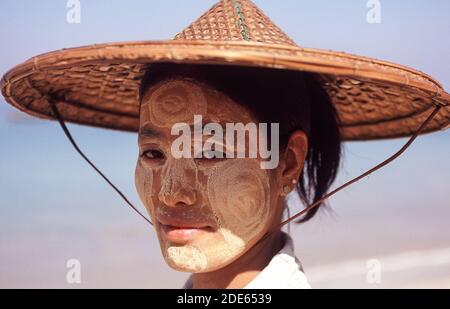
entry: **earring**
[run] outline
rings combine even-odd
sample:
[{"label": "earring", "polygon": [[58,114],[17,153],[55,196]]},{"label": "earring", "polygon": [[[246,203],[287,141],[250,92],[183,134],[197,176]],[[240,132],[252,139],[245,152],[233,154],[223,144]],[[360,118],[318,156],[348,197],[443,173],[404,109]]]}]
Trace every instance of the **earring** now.
[{"label": "earring", "polygon": [[291,190],[289,186],[287,185],[286,184],[283,188],[283,191],[284,195],[288,195],[289,194]]},{"label": "earring", "polygon": [[[292,190],[290,186],[289,185],[285,185],[283,188],[283,195],[285,196],[289,194]],[[296,185],[297,184],[297,180],[295,179],[293,179],[292,182],[293,185]]]}]

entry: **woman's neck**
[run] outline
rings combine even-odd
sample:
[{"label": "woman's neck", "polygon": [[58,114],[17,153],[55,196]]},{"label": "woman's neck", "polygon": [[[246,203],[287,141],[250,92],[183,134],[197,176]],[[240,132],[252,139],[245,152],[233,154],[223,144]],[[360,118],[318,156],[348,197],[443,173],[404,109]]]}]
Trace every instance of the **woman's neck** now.
[{"label": "woman's neck", "polygon": [[196,273],[192,275],[193,289],[239,289],[243,288],[253,280],[269,263],[274,256],[280,251],[284,244],[283,242],[282,231],[275,232],[262,241],[258,243],[246,252],[245,254],[229,265],[213,272],[205,273]]}]

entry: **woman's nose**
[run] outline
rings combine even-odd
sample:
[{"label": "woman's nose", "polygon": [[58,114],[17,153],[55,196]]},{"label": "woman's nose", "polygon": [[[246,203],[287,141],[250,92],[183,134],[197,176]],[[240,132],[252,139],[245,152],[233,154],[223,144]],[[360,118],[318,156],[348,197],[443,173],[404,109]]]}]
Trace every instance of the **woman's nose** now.
[{"label": "woman's nose", "polygon": [[163,176],[162,185],[158,197],[161,202],[168,206],[187,205],[195,205],[197,197],[195,187],[195,167],[191,166],[182,160],[181,159],[170,163],[168,165],[163,171]]}]

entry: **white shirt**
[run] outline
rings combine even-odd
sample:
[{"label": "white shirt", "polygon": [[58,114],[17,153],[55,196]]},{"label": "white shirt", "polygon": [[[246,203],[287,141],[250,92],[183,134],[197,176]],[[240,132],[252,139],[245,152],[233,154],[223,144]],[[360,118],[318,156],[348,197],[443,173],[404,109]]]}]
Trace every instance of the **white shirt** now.
[{"label": "white shirt", "polygon": [[[272,259],[269,263],[249,284],[244,287],[244,289],[309,289],[311,288],[304,273],[303,273],[301,264],[295,255],[293,241],[289,234],[283,232],[283,236],[285,240],[285,245]],[[192,276],[190,276],[182,288],[188,289],[192,288]]]}]

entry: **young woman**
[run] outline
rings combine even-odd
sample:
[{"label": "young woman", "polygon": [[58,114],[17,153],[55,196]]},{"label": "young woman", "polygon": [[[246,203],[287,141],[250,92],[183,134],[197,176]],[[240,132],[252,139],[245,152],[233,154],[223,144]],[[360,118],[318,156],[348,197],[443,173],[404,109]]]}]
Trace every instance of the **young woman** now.
[{"label": "young woman", "polygon": [[[338,191],[328,192],[338,170],[342,141],[413,136],[403,150],[420,134],[445,128],[449,125],[450,95],[431,77],[409,68],[368,58],[334,52],[300,48],[275,25],[249,0],[222,0],[172,40],[121,43],[89,46],[52,52],[35,57],[14,68],[3,77],[1,87],[6,100],[17,108],[34,116],[58,120],[77,151],[108,181],[133,209],[138,211],[124,196],[79,150],[63,121],[107,128],[138,132],[139,156],[135,173],[137,191],[153,222],[164,258],[173,269],[193,274],[184,287],[191,288],[308,288],[309,284],[295,255],[290,236],[281,230],[282,225],[295,219],[302,223],[313,217],[324,200]],[[282,223],[286,197],[291,192],[298,193],[306,209]],[[230,124],[245,129],[243,141],[224,133]],[[275,156],[275,166],[262,168],[267,161],[267,153]],[[370,171],[381,168],[400,153]],[[363,177],[366,173],[344,185],[346,186]],[[256,135],[250,128],[257,128]]]},{"label": "young woman", "polygon": [[[292,242],[288,235],[281,232],[280,227],[286,195],[296,189],[307,205],[320,198],[328,189],[336,174],[340,156],[340,139],[335,112],[328,96],[313,75],[301,72],[254,68],[237,68],[225,66],[168,64],[155,64],[150,66],[141,86],[140,131],[139,138],[140,156],[136,169],[136,184],[140,197],[152,218],[159,238],[163,255],[169,265],[178,270],[194,273],[190,286],[204,288],[214,288],[271,287],[300,288],[309,286],[293,253]],[[204,123],[241,124],[279,123],[279,162],[275,169],[260,169],[261,155],[254,158],[227,158],[223,156],[176,159],[172,155],[172,147],[177,137],[172,135],[175,124],[185,122],[192,126],[195,115],[201,115]],[[317,208],[306,214],[303,220],[311,219]],[[234,144],[225,146],[235,152]],[[259,242],[270,231],[270,236]],[[222,146],[224,139],[218,141]]]}]

